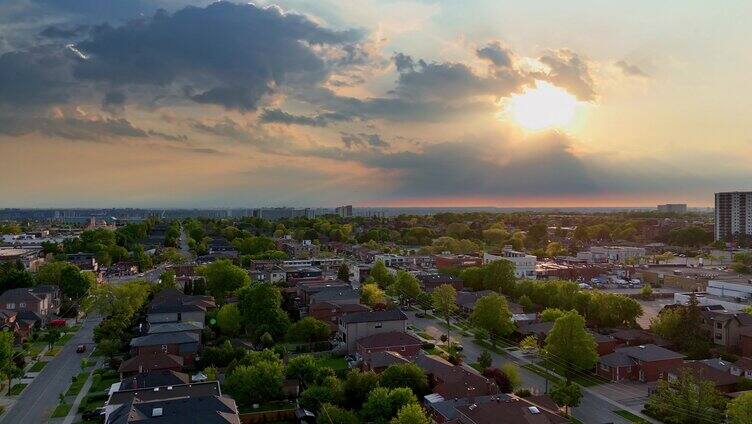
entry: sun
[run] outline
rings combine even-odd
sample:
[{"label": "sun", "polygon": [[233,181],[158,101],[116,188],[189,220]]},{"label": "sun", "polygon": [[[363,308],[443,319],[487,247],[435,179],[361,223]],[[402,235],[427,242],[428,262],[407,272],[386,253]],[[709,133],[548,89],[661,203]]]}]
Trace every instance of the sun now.
[{"label": "sun", "polygon": [[520,94],[514,95],[505,102],[503,115],[510,118],[523,128],[534,131],[553,128],[566,128],[572,123],[580,107],[580,103],[577,98],[566,91],[548,82],[537,80],[534,88],[527,88]]}]

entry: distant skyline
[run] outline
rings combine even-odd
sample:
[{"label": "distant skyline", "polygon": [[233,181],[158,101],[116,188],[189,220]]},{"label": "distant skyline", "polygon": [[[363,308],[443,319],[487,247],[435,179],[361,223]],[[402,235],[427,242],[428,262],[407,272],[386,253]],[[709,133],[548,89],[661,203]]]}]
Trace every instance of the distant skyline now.
[{"label": "distant skyline", "polygon": [[691,207],[712,207],[714,192],[752,189],[752,130],[748,43],[752,6],[749,1],[686,2],[508,1],[298,0],[260,1],[256,4],[181,0],[6,0],[0,4],[0,207],[103,207],[216,208],[283,205],[316,207],[349,204],[360,206],[625,207],[653,207],[661,203],[686,203]]}]

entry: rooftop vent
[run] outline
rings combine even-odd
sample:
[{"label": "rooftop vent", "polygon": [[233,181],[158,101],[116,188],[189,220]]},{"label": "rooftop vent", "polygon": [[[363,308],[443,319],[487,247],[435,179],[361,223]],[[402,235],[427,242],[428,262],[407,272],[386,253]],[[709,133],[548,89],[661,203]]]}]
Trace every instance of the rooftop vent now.
[{"label": "rooftop vent", "polygon": [[152,417],[159,417],[163,415],[163,408],[153,408],[152,413]]},{"label": "rooftop vent", "polygon": [[468,409],[469,408],[471,410],[473,410],[477,408],[477,404],[474,403],[474,404],[469,405]]},{"label": "rooftop vent", "polygon": [[538,407],[534,406],[532,406],[528,407],[528,409],[531,414],[540,414],[540,411]]}]

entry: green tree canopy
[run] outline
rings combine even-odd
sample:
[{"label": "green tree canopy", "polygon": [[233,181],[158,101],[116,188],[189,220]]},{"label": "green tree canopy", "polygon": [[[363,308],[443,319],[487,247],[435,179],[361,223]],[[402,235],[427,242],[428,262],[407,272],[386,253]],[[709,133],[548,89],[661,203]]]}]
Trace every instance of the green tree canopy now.
[{"label": "green tree canopy", "polygon": [[281,307],[281,294],[278,288],[272,285],[263,283],[254,283],[249,286],[244,287],[237,291],[237,295],[239,300],[238,305],[246,330],[253,336],[254,340],[259,340],[262,335],[269,333],[275,340],[279,340],[286,334],[290,324],[289,318],[287,314]]},{"label": "green tree canopy", "polygon": [[514,326],[511,319],[512,315],[509,309],[505,298],[498,294],[495,293],[482,297],[476,301],[474,309],[470,317],[471,322],[476,326],[487,331],[494,342],[500,337],[506,336],[514,330]]},{"label": "green tree canopy", "polygon": [[432,298],[433,308],[446,320],[447,326],[449,326],[449,322],[452,315],[458,308],[456,301],[456,291],[453,286],[447,284],[443,284],[432,291]]},{"label": "green tree canopy", "polygon": [[593,335],[586,330],[584,318],[575,311],[569,311],[556,320],[546,339],[545,350],[545,355],[565,368],[565,376],[569,381],[575,371],[592,369],[598,360],[597,345]]},{"label": "green tree canopy", "polygon": [[242,287],[247,286],[250,282],[250,277],[245,270],[232,264],[229,260],[218,260],[207,265],[201,268],[200,274],[204,276],[206,280],[208,290],[218,301],[223,302],[225,297],[230,293]]},{"label": "green tree canopy", "polygon": [[391,388],[405,387],[410,388],[417,397],[421,397],[426,394],[428,387],[428,380],[426,375],[421,368],[416,365],[411,363],[405,364],[397,364],[387,367],[380,375],[380,384],[382,387]]},{"label": "green tree canopy", "polygon": [[241,328],[241,314],[236,304],[226,304],[221,307],[217,314],[217,324],[222,334],[232,337],[237,336]]}]

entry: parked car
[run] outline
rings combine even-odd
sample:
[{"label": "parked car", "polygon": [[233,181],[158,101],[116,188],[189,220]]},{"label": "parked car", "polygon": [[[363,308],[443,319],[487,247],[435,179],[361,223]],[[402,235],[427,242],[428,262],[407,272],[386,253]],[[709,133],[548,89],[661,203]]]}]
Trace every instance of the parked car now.
[{"label": "parked car", "polygon": [[66,325],[66,321],[63,319],[56,319],[50,321],[49,326],[54,327],[65,327]]}]

